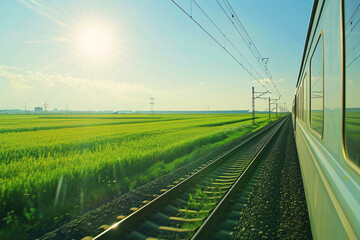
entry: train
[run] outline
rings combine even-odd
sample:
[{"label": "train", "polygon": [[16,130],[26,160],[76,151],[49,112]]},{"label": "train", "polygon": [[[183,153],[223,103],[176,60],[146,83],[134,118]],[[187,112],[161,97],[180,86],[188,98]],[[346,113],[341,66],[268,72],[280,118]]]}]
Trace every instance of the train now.
[{"label": "train", "polygon": [[314,0],[298,77],[296,84],[294,100],[292,106],[292,121],[307,204],[313,239],[360,239],[360,0]]}]

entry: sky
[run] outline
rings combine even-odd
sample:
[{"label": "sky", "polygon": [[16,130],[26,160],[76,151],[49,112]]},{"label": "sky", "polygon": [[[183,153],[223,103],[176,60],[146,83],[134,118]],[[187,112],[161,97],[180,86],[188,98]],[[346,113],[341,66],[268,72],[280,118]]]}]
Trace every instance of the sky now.
[{"label": "sky", "polygon": [[[49,104],[49,109],[92,110],[150,110],[150,97],[155,98],[155,110],[193,110],[198,111],[209,110],[246,110],[251,108],[251,89],[253,85],[258,92],[266,91],[262,84],[266,86],[270,81],[253,55],[219,5],[225,6],[223,0],[181,0],[175,1],[239,61],[237,62],[170,0],[155,1],[147,0],[125,1],[121,0],[16,0],[2,0],[0,6],[0,109],[25,109],[32,109],[45,103]],[[297,1],[293,0],[244,0],[240,1],[228,0],[262,57],[269,58],[267,65],[273,80],[281,94],[281,100],[290,110],[301,61],[312,4],[310,0]],[[259,98],[256,102],[256,110],[265,110],[269,102]],[[225,35],[225,38],[195,4],[199,5]],[[277,98],[276,90],[272,87],[272,94],[265,97]],[[236,47],[237,51],[232,47],[231,43]]]}]

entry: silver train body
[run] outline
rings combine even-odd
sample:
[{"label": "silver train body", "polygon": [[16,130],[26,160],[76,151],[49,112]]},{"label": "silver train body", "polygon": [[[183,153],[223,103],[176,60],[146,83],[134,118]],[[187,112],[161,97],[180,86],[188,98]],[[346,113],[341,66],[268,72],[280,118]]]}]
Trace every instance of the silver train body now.
[{"label": "silver train body", "polygon": [[312,232],[314,239],[360,239],[360,0],[315,0],[313,6],[297,84],[293,106],[293,126],[304,185]]}]

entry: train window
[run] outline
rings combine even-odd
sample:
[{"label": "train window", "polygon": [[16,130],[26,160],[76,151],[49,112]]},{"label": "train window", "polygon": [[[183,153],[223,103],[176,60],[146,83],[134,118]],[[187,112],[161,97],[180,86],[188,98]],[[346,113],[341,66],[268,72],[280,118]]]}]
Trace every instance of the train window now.
[{"label": "train window", "polygon": [[323,123],[324,115],[323,111],[324,95],[324,84],[323,61],[323,45],[322,41],[323,41],[321,32],[317,41],[310,60],[310,127],[315,131],[322,136],[323,132]]},{"label": "train window", "polygon": [[302,82],[301,93],[301,118],[303,122],[304,120],[304,81]]},{"label": "train window", "polygon": [[360,36],[360,2],[357,0],[349,0],[344,2],[344,37],[345,41],[344,64],[345,71],[344,88],[344,101],[344,146],[347,157],[360,168],[360,152],[359,148],[360,144],[360,99],[359,95],[360,83]]},{"label": "train window", "polygon": [[301,119],[300,112],[300,101],[301,103],[300,96],[300,91],[299,89],[298,96],[298,111],[299,119]]},{"label": "train window", "polygon": [[301,86],[300,84],[299,93],[299,119],[302,120],[301,103],[302,99],[301,101]]},{"label": "train window", "polygon": [[307,85],[308,85],[307,80],[307,73],[305,73],[303,80],[303,118],[304,122],[307,122],[307,113],[308,115],[307,111],[308,107],[307,102],[307,88],[308,90]]},{"label": "train window", "polygon": [[296,100],[295,102],[296,106],[295,108],[296,114],[296,118],[298,118],[298,95],[296,92],[295,96]]}]

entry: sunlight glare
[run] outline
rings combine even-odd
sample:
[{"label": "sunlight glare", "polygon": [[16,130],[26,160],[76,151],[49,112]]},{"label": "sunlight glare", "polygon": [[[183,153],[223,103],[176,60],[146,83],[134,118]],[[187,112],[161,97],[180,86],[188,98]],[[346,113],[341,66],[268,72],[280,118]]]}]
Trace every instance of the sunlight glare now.
[{"label": "sunlight glare", "polygon": [[92,58],[98,59],[99,58],[103,58],[109,55],[113,49],[112,44],[112,40],[110,34],[111,33],[104,28],[98,27],[89,27],[91,28],[86,28],[82,31],[80,36],[79,39],[79,43],[81,50],[82,48],[83,53]]}]

